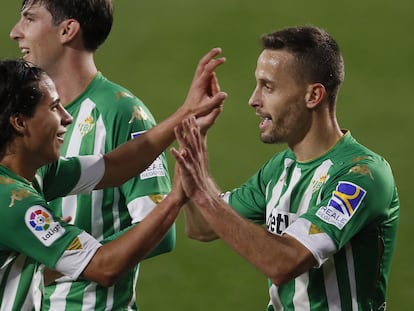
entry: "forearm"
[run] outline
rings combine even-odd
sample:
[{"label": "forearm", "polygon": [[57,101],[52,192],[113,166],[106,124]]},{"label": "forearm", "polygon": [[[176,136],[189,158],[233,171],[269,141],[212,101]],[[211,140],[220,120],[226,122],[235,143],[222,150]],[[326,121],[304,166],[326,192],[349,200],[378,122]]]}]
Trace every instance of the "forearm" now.
[{"label": "forearm", "polygon": [[166,234],[162,240],[144,259],[148,259],[165,253],[170,252],[175,248],[176,240],[176,233],[175,224],[173,224]]},{"label": "forearm", "polygon": [[292,279],[310,268],[316,264],[315,259],[307,249],[295,239],[287,235],[279,236],[269,233],[266,229],[243,218],[227,204],[223,200],[210,196],[202,196],[194,201],[202,215],[215,231],[222,240],[253,265],[269,278],[275,284],[280,285]]},{"label": "forearm", "polygon": [[217,239],[218,237],[214,230],[211,227],[197,208],[191,201],[190,201],[183,206],[185,223],[185,230],[186,234],[189,238],[205,242],[211,241]]},{"label": "forearm", "polygon": [[98,249],[96,254],[83,272],[83,277],[107,286],[111,286],[121,274],[131,269],[139,262],[143,260],[162,239],[173,224],[179,212],[182,202],[170,195],[169,195],[139,224],[130,229],[117,239],[109,242]]},{"label": "forearm", "polygon": [[138,137],[127,142],[110,152],[104,155],[105,163],[105,172],[103,178],[95,188],[96,189],[118,186],[130,179],[136,176],[147,168],[175,139],[174,132],[174,128],[179,125],[181,121],[189,112],[178,109],[175,113],[165,120]]}]

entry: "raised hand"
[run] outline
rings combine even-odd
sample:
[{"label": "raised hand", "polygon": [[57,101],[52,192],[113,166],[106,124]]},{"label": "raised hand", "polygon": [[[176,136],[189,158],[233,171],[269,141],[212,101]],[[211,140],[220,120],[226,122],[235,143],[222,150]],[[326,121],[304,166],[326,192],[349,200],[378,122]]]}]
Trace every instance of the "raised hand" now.
[{"label": "raised hand", "polygon": [[214,58],[221,53],[221,48],[213,48],[200,60],[197,67],[189,90],[185,101],[181,108],[185,111],[190,110],[192,116],[200,117],[209,114],[214,109],[220,107],[227,96],[226,92],[221,92],[217,77],[215,73],[216,68],[225,62],[225,57],[218,58]]},{"label": "raised hand", "polygon": [[179,144],[179,151],[172,147],[171,152],[175,158],[178,169],[174,178],[178,178],[186,196],[194,201],[218,197],[219,192],[209,174],[208,168],[207,149],[204,137],[200,134],[200,129],[197,125],[195,118],[184,120],[181,128],[176,128],[175,132],[176,138]]}]

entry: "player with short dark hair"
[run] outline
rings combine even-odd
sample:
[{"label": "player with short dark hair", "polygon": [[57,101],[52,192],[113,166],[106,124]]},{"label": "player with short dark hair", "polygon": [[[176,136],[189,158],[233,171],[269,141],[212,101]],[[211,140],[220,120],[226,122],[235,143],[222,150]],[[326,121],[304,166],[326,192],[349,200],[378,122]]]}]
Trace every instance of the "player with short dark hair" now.
[{"label": "player with short dark hair", "polygon": [[194,205],[185,208],[186,230],[190,237],[205,241],[219,237],[267,276],[270,280],[270,302],[267,310],[367,310],[386,310],[386,292],[392,257],[394,252],[399,216],[399,200],[396,186],[390,166],[384,158],[357,142],[348,130],[340,129],[336,116],[337,94],[344,77],[344,63],[338,44],[325,30],[311,26],[286,28],[262,36],[263,49],[258,59],[255,74],[257,85],[248,103],[260,119],[260,138],[265,143],[286,143],[288,148],[272,157],[243,185],[229,192],[221,193],[208,171],[206,141],[193,120],[183,123],[185,135],[176,130],[181,150],[172,150],[180,169],[177,175],[187,196]]}]

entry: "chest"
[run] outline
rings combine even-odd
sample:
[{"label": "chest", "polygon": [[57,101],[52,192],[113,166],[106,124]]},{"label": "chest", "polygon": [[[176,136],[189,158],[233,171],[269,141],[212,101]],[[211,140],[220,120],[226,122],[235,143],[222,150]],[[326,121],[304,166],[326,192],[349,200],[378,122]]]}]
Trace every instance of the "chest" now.
[{"label": "chest", "polygon": [[324,185],[330,177],[330,170],[333,164],[329,159],[317,165],[302,165],[298,164],[292,160],[284,162],[284,168],[282,172],[267,184],[266,193],[266,224],[269,231],[279,235],[294,221],[301,215],[313,207],[315,207],[322,201],[322,190]]}]

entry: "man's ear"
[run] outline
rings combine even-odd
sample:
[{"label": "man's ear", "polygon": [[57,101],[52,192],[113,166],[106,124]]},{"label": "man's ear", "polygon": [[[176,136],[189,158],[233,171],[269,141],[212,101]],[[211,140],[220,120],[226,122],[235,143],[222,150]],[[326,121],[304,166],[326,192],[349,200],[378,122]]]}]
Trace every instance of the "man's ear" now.
[{"label": "man's ear", "polygon": [[80,34],[80,25],[78,21],[74,19],[69,19],[62,21],[60,25],[59,24],[60,30],[61,43],[66,43],[71,41],[76,37],[79,32]]},{"label": "man's ear", "polygon": [[310,109],[314,108],[322,102],[326,97],[326,90],[323,84],[319,83],[309,84],[305,97],[305,99],[307,104],[307,108],[311,108]]},{"label": "man's ear", "polygon": [[20,116],[18,115],[14,115],[16,116],[11,116],[9,120],[10,120],[10,122],[13,127],[17,132],[22,134],[26,129],[26,123],[24,119]]}]

